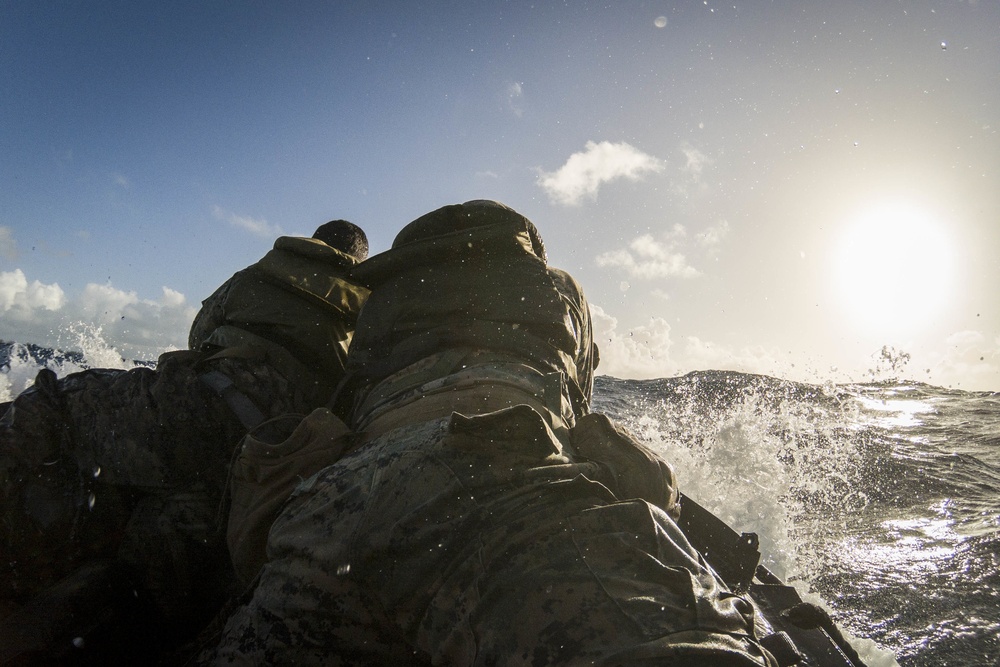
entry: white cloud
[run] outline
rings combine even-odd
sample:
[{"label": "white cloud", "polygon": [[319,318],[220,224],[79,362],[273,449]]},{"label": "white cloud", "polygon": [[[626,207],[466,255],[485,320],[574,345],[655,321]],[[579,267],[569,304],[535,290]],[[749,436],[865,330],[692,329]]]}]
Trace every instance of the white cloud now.
[{"label": "white cloud", "polygon": [[240,216],[234,213],[228,211],[218,206],[213,206],[212,210],[214,217],[258,236],[265,238],[273,238],[281,235],[283,231],[281,227],[277,225],[273,225],[264,220],[260,220],[245,216]]},{"label": "white cloud", "polygon": [[554,172],[541,172],[537,182],[547,193],[551,201],[565,205],[577,205],[585,198],[595,199],[599,188],[604,184],[618,179],[638,180],[648,173],[662,172],[666,164],[661,160],[642,152],[625,142],[614,143],[606,141],[598,143],[588,140],[584,151],[572,154],[564,165]]},{"label": "white cloud", "polygon": [[4,226],[0,226],[0,256],[8,260],[12,261],[16,259],[18,254],[16,241],[10,228]]},{"label": "white cloud", "polygon": [[19,268],[11,272],[0,272],[0,310],[4,315],[5,320],[29,321],[40,311],[56,311],[62,308],[65,303],[65,296],[63,291],[57,283],[46,285],[36,280],[29,283],[23,272]]},{"label": "white cloud", "polygon": [[590,308],[593,322],[593,337],[600,350],[599,374],[622,378],[641,379],[671,376],[677,374],[677,367],[670,358],[671,343],[669,323],[660,318],[652,318],[648,325],[637,327],[626,332],[618,330],[618,320],[606,312],[599,306],[591,304]]},{"label": "white cloud", "polygon": [[680,150],[684,157],[684,163],[677,171],[675,177],[671,179],[671,191],[678,197],[686,199],[698,194],[706,194],[709,188],[702,178],[708,166],[713,164],[714,160],[698,149],[684,141],[680,146]]},{"label": "white cloud", "polygon": [[686,143],[682,143],[681,150],[685,156],[686,162],[683,171],[693,176],[700,176],[705,167],[711,164],[712,160],[701,151]]},{"label": "white cloud", "polygon": [[692,278],[701,274],[689,264],[684,254],[676,250],[676,239],[683,237],[685,233],[683,226],[676,225],[665,241],[658,241],[648,234],[636,238],[629,244],[629,248],[610,251],[600,254],[596,259],[598,266],[624,268],[630,276],[643,279],[652,279],[673,277]]},{"label": "white cloud", "polygon": [[623,330],[617,319],[597,305],[591,303],[594,341],[600,349],[599,374],[628,379],[646,379],[675,376],[696,370],[718,369],[763,374],[782,377],[788,374],[788,364],[778,350],[755,346],[736,348],[717,344],[692,336],[686,338],[679,344],[671,339],[671,326],[663,318],[651,318],[647,324]]},{"label": "white cloud", "polygon": [[171,307],[179,307],[184,306],[186,302],[186,297],[181,293],[165,286],[162,287],[163,295],[163,299],[162,299],[164,306]]},{"label": "white cloud", "polygon": [[160,299],[140,299],[135,292],[119,290],[110,285],[87,284],[78,304],[74,304],[73,318],[100,326],[106,339],[121,349],[124,354],[144,359],[153,358],[165,349],[175,347],[186,347],[187,334],[197,309],[188,305],[183,294],[163,286]]},{"label": "white cloud", "polygon": [[100,285],[93,283],[88,283],[85,288],[77,303],[78,310],[86,321],[98,324],[105,324],[118,318],[126,308],[138,302],[138,297],[135,292],[126,292],[113,287],[109,284]]},{"label": "white cloud", "polygon": [[79,295],[66,295],[58,284],[44,284],[38,281],[29,281],[20,269],[0,273],[0,314],[3,318],[3,339],[25,343],[30,342],[53,347],[79,349],[80,327],[98,330],[103,340],[129,358],[151,360],[164,350],[185,347],[189,328],[197,309],[188,304],[184,295],[164,286],[158,299],[141,299],[135,292],[121,290],[111,285],[88,284]]},{"label": "white cloud", "polygon": [[730,229],[728,222],[723,220],[715,225],[697,234],[695,238],[700,245],[707,248],[713,248],[721,244],[723,240],[727,237]]}]

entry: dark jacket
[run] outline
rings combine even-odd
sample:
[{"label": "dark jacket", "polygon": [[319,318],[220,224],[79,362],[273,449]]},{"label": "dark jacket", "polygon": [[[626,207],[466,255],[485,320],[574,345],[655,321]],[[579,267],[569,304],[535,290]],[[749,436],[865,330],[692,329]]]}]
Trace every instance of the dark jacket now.
[{"label": "dark jacket", "polygon": [[317,240],[309,238],[279,237],[270,252],[257,263],[237,273],[205,300],[202,309],[195,318],[189,336],[189,347],[194,350],[219,349],[222,354],[263,354],[271,365],[314,397],[317,405],[324,403],[341,380],[357,315],[369,292],[346,277],[356,263],[356,259]]},{"label": "dark jacket", "polygon": [[[529,220],[502,205],[477,202],[445,207],[416,220],[401,231],[392,249],[368,259],[352,272],[352,277],[373,290],[360,316],[348,363],[349,387],[356,395],[355,406],[362,402],[372,387],[418,361],[438,357],[432,367],[416,374],[422,382],[445,376],[474,363],[504,361],[522,364],[542,373],[562,373],[574,415],[580,416],[589,412],[594,360],[589,308],[578,283],[567,273],[547,266],[536,230]],[[447,351],[443,364],[440,353]]]}]

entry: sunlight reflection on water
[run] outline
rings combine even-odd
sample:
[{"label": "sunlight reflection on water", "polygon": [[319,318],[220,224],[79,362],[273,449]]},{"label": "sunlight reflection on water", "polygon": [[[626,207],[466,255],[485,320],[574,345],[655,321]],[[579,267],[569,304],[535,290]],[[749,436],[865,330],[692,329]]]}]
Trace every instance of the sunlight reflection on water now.
[{"label": "sunlight reflection on water", "polygon": [[931,508],[939,516],[931,517],[889,519],[882,522],[884,533],[879,537],[883,544],[874,544],[867,541],[850,540],[842,544],[845,562],[853,562],[855,570],[881,573],[887,581],[904,582],[915,577],[937,572],[952,559],[967,538],[956,531],[956,522],[949,513],[946,502]]},{"label": "sunlight reflection on water", "polygon": [[917,427],[924,425],[925,421],[921,416],[930,413],[934,413],[935,408],[929,401],[910,399],[895,399],[879,400],[860,396],[859,400],[863,407],[876,413],[875,424],[886,429]]}]

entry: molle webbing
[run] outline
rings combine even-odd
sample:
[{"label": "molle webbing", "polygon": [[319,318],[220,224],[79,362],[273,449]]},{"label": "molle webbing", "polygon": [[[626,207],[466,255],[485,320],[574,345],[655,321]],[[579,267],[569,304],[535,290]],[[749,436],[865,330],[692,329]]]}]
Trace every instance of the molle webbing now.
[{"label": "molle webbing", "polygon": [[557,434],[564,435],[574,422],[573,412],[569,402],[564,376],[560,373],[541,373],[521,364],[481,359],[453,373],[416,384],[420,379],[429,378],[443,365],[452,361],[447,353],[436,359],[429,359],[411,373],[403,372],[374,387],[368,398],[354,413],[354,428],[377,435],[405,425],[427,421],[457,412],[468,416],[484,414],[518,405],[527,405],[543,416]]},{"label": "molle webbing", "polygon": [[356,346],[352,352],[355,357],[368,359],[366,366],[354,369],[362,382],[380,379],[432,356],[442,365],[427,371],[426,379],[418,384],[446,375],[460,367],[460,363],[470,354],[475,354],[477,360],[493,359],[505,362],[529,362],[533,368],[545,368],[552,371],[561,371],[566,368],[574,368],[572,358],[560,349],[526,330],[507,323],[475,321],[455,325],[446,330],[438,329],[409,336],[399,342],[382,359],[372,359]]},{"label": "molle webbing", "polygon": [[266,417],[246,395],[237,390],[232,380],[223,373],[216,371],[210,371],[200,376],[201,381],[223,398],[232,411],[247,430],[251,430],[265,421]]}]

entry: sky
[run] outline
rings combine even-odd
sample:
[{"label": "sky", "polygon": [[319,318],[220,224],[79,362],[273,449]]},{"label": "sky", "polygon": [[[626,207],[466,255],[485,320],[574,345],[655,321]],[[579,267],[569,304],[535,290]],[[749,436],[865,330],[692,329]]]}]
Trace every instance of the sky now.
[{"label": "sky", "polygon": [[996,0],[672,2],[189,2],[0,0],[0,339],[72,348],[94,333],[126,357],[147,359],[182,346],[199,303],[230,275],[265,255],[278,235],[305,235],[330,218],[347,218],[367,230],[373,253],[384,251],[406,223],[443,205],[484,198],[502,201],[537,223],[552,264],[575,275],[590,300],[603,375],[642,379],[712,369],[743,371],[820,384],[899,377],[957,389],[1000,391],[1000,2]]}]

